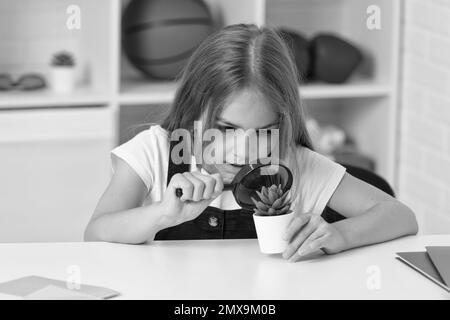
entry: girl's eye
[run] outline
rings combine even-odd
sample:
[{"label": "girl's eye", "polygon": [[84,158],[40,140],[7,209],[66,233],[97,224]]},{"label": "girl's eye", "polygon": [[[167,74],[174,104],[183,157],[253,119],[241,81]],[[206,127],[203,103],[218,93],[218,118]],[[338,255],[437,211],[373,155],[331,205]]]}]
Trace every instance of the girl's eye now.
[{"label": "girl's eye", "polygon": [[[267,136],[270,136],[272,132],[273,129],[278,130],[278,128],[270,128],[266,129],[262,129],[256,130],[256,134],[259,136],[260,135],[262,131],[266,133]],[[217,125],[217,129],[222,130],[220,131],[232,130],[236,130],[236,128],[231,126],[223,125]]]},{"label": "girl's eye", "polygon": [[268,137],[270,137],[273,129],[271,128],[272,129],[268,129],[258,130],[257,133],[258,136],[261,136],[262,133],[266,133],[264,134]]}]

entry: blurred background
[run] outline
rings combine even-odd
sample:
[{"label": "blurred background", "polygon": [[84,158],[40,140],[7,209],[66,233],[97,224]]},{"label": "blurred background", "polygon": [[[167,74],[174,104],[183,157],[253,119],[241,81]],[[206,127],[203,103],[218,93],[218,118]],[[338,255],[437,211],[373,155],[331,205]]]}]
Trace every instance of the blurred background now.
[{"label": "blurred background", "polygon": [[111,175],[110,150],[146,128],[138,124],[161,121],[167,111],[177,85],[176,78],[190,54],[207,35],[227,25],[243,22],[278,28],[291,48],[300,74],[299,92],[307,109],[308,125],[316,150],[339,162],[364,168],[381,176],[392,186],[398,198],[413,208],[417,214],[421,234],[450,233],[450,0],[132,0],[0,0],[0,242],[49,241],[81,241],[84,229]]}]

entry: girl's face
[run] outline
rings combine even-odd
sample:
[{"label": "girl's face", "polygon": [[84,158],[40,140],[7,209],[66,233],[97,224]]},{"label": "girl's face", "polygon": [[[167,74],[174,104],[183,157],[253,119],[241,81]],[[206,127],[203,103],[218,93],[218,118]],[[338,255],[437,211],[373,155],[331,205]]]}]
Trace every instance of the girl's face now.
[{"label": "girl's face", "polygon": [[[231,97],[228,104],[224,107],[222,112],[216,120],[215,127],[225,133],[227,129],[237,130],[234,136],[228,136],[222,141],[214,141],[215,148],[222,148],[225,156],[223,163],[205,164],[203,166],[209,173],[220,173],[223,179],[225,184],[230,184],[233,178],[244,164],[254,160],[249,158],[249,155],[258,155],[257,147],[261,145],[261,139],[265,139],[268,151],[275,146],[270,144],[271,138],[269,132],[265,138],[264,135],[257,135],[258,143],[253,143],[249,140],[242,139],[242,132],[253,129],[258,133],[259,129],[279,129],[279,118],[277,114],[268,103],[262,94],[250,89],[244,89]],[[234,144],[237,141],[244,141],[244,148],[236,148]],[[252,148],[255,152],[251,152]]]}]

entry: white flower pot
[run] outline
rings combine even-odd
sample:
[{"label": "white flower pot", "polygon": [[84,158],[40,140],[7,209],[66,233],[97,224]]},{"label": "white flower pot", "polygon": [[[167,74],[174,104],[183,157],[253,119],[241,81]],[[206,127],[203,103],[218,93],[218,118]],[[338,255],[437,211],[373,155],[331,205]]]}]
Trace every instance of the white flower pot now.
[{"label": "white flower pot", "polygon": [[285,249],[288,243],[283,237],[288,226],[294,216],[294,212],[290,212],[292,213],[282,215],[272,216],[260,216],[253,213],[254,222],[260,249],[261,252],[267,254],[282,253]]},{"label": "white flower pot", "polygon": [[69,93],[73,91],[75,87],[75,67],[70,67],[63,66],[59,67],[51,67],[51,85],[54,92],[61,93]]}]

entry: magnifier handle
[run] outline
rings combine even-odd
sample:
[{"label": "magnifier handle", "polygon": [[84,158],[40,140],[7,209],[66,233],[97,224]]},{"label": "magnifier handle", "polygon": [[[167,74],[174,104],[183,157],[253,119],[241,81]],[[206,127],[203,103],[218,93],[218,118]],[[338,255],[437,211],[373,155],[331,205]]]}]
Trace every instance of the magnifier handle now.
[{"label": "magnifier handle", "polygon": [[[181,188],[176,188],[175,193],[175,194],[177,198],[181,198],[183,194],[183,192]],[[232,190],[232,185],[230,184],[226,184],[225,186],[224,184],[224,189],[222,190]]]}]

